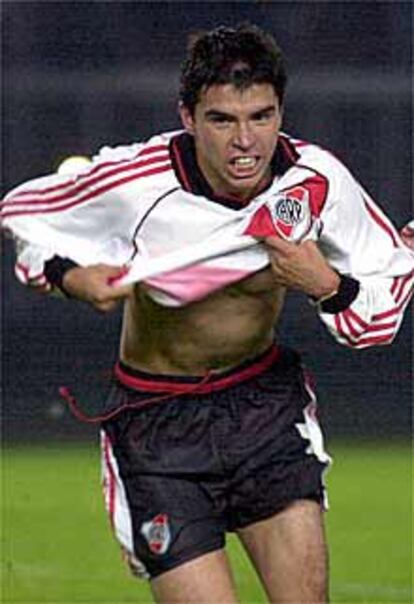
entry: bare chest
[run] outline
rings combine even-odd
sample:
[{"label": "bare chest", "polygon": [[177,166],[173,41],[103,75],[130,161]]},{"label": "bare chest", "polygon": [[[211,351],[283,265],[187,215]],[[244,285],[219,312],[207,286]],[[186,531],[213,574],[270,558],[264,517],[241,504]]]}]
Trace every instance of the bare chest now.
[{"label": "bare chest", "polygon": [[226,288],[226,293],[231,296],[253,296],[258,297],[270,295],[273,295],[280,290],[280,286],[275,281],[270,267],[266,267],[266,268]]}]

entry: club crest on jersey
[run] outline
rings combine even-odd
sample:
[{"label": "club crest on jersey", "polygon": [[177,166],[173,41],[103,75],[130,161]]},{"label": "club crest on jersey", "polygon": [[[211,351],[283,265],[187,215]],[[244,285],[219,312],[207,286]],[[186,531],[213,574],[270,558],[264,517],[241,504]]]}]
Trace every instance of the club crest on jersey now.
[{"label": "club crest on jersey", "polygon": [[314,220],[312,214],[310,200],[310,193],[307,188],[298,185],[289,189],[274,194],[269,198],[254,213],[243,233],[255,237],[266,237],[276,235],[285,239],[293,241],[300,241],[309,234],[314,224]]},{"label": "club crest on jersey", "polygon": [[151,520],[143,523],[141,527],[141,533],[145,538],[152,553],[162,555],[168,550],[171,540],[171,535],[168,518],[168,514],[159,514]]},{"label": "club crest on jersey", "polygon": [[275,226],[280,233],[289,238],[297,230],[302,231],[301,226],[307,226],[310,218],[309,205],[309,194],[307,190],[301,187],[296,187],[294,189],[278,194],[275,200],[268,204]]},{"label": "club crest on jersey", "polygon": [[274,208],[274,213],[276,218],[281,221],[288,226],[294,226],[300,222],[302,218],[303,211],[303,207],[296,199],[287,197],[283,197],[277,201]]}]

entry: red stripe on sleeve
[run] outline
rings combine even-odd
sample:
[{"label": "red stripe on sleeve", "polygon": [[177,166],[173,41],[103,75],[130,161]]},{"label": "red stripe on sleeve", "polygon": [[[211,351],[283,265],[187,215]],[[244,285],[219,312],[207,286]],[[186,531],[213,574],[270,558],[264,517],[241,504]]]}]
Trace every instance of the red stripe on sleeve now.
[{"label": "red stripe on sleeve", "polygon": [[385,334],[381,336],[371,336],[366,338],[362,338],[354,345],[357,347],[363,347],[373,345],[384,345],[388,344],[393,340],[394,336],[394,332],[390,332],[389,334]]},{"label": "red stripe on sleeve", "polygon": [[47,208],[48,209],[24,209],[26,210],[13,209],[4,212],[2,217],[3,219],[17,216],[26,215],[44,214],[62,211],[81,204],[97,196],[107,192],[117,187],[141,178],[157,174],[171,170],[171,164],[144,171],[137,174],[133,174],[127,177],[112,181],[106,185],[88,193],[74,201],[64,204]]},{"label": "red stripe on sleeve", "polygon": [[354,346],[355,346],[354,342],[353,341],[350,337],[345,331],[342,326],[342,318],[343,320],[342,314],[344,313],[339,313],[334,316],[335,325],[337,333],[347,341],[349,345]]},{"label": "red stripe on sleeve", "polygon": [[357,338],[361,335],[360,332],[356,331],[355,327],[352,325],[348,311],[344,311],[341,315],[344,322],[348,328],[349,331],[353,338]]},{"label": "red stripe on sleeve", "polygon": [[16,262],[15,267],[18,270],[22,272],[26,280],[26,281],[33,280],[33,281],[38,280],[42,280],[47,281],[45,276],[43,272],[37,274],[31,277],[30,276],[29,268],[25,265],[24,265],[20,262]]},{"label": "red stripe on sleeve", "polygon": [[[159,152],[168,152],[168,146],[164,145],[154,145],[154,146],[144,149],[136,154],[136,156],[132,158],[103,162],[91,167],[88,171],[80,175],[77,181],[88,178],[93,175],[111,166],[119,166],[122,164],[133,164],[135,159],[136,160],[141,157]],[[12,195],[2,202],[0,202],[0,206],[5,205],[22,196],[27,196],[39,194],[49,194],[66,188],[75,181],[69,177],[65,182],[50,187],[46,187],[43,189],[34,189],[22,191],[19,191]]]},{"label": "red stripe on sleeve", "polygon": [[[83,175],[76,180],[72,180],[48,189],[27,191],[18,194],[10,200],[7,200],[2,207],[12,206],[13,207],[24,205],[39,204],[46,205],[58,203],[71,198],[77,195],[89,187],[94,185],[108,178],[122,173],[140,169],[162,161],[169,161],[169,154],[139,161],[129,162],[97,176],[91,177],[91,173]],[[52,195],[58,190],[64,190],[61,195]],[[21,199],[20,196],[29,197],[29,199]]]},{"label": "red stripe on sleeve", "polygon": [[410,280],[414,280],[414,272],[410,273],[405,276],[398,279],[399,284],[398,291],[393,291],[396,302],[399,302],[400,300],[403,296],[405,287]]},{"label": "red stripe on sleeve", "polygon": [[387,223],[385,221],[382,216],[378,212],[378,211],[374,209],[364,196],[364,202],[367,209],[370,215],[377,224],[381,227],[383,231],[387,233],[391,239],[393,243],[394,247],[399,247],[399,243],[397,237],[397,235],[393,228]]},{"label": "red stripe on sleeve", "polygon": [[349,308],[344,311],[344,312],[349,318],[353,320],[364,330],[368,327],[368,323],[366,322],[350,308]]}]

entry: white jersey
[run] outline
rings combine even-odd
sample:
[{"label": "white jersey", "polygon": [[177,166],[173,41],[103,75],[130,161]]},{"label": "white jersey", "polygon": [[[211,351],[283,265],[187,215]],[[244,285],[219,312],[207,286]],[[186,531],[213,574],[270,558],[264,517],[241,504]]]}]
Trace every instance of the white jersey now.
[{"label": "white jersey", "polygon": [[102,150],[89,167],[74,175],[52,174],[21,185],[7,195],[1,209],[3,227],[11,232],[16,241],[16,275],[24,283],[45,283],[44,264],[55,255],[71,259],[82,266],[100,263],[126,266],[119,280],[120,284],[144,281],[150,294],[158,303],[170,306],[180,306],[202,299],[213,292],[265,268],[269,263],[268,253],[259,238],[273,234],[294,241],[314,238],[333,269],[360,281],[359,293],[348,308],[333,315],[318,311],[323,322],[338,341],[349,346],[362,347],[391,342],[400,326],[405,308],[412,293],[414,258],[391,223],[339,160],[319,147],[281,134],[273,160],[273,180],[268,188],[244,206],[234,200],[216,197],[198,168],[191,137],[181,131],[157,135],[144,143]]}]

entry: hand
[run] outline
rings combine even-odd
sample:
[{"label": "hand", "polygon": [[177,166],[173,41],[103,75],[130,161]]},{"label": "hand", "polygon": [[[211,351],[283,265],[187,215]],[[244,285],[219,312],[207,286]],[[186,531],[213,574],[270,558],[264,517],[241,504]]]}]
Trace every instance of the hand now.
[{"label": "hand", "polygon": [[112,266],[101,264],[84,267],[76,267],[72,268],[65,273],[63,280],[63,287],[68,294],[80,300],[88,302],[97,310],[104,312],[109,312],[115,308],[119,301],[129,297],[133,291],[133,285],[118,287],[111,285],[111,281],[122,273],[125,268],[118,266]]},{"label": "hand", "polygon": [[319,299],[328,295],[338,289],[340,282],[339,276],[329,265],[314,241],[308,240],[301,243],[295,243],[273,236],[264,239],[270,259],[272,270],[277,282],[286,287],[302,291],[309,296]]},{"label": "hand", "polygon": [[400,234],[401,237],[406,246],[413,251],[414,251],[414,220],[411,220],[410,222],[401,229]]}]

